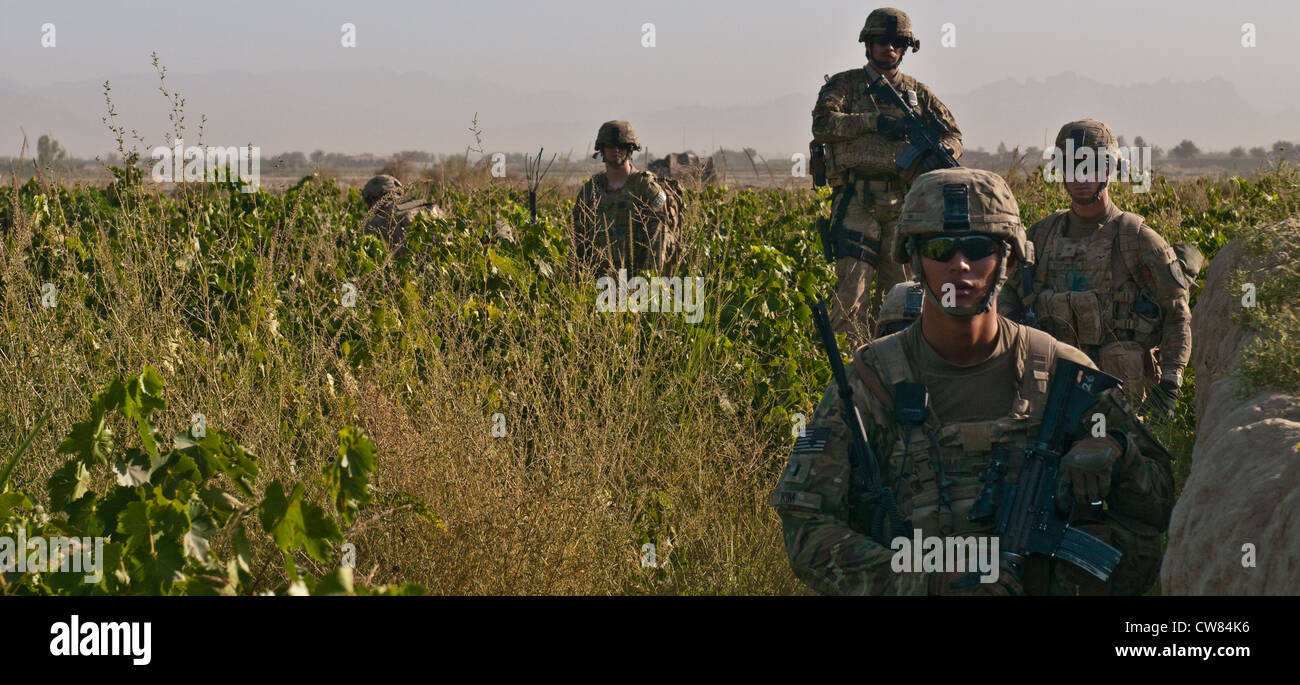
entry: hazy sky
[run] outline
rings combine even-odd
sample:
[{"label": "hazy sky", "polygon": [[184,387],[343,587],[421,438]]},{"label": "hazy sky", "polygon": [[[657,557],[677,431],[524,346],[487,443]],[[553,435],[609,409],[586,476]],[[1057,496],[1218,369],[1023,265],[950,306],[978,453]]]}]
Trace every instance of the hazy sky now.
[{"label": "hazy sky", "polygon": [[[633,94],[672,105],[745,106],[792,93],[815,92],[824,75],[862,64],[862,48],[855,40],[871,4],[830,0],[808,3],[762,0],[662,0],[640,3],[574,0],[447,2],[230,0],[193,2],[150,0],[116,3],[86,0],[37,2],[0,1],[0,78],[30,87],[61,81],[102,80],[126,73],[150,73],[149,52],[156,50],[174,78],[196,72],[387,68],[402,71],[425,71],[444,78],[494,81],[531,91],[566,90],[608,99],[616,111],[619,100]],[[913,18],[923,49],[906,57],[904,68],[940,93],[963,92],[1000,79],[1044,78],[1069,70],[1115,86],[1171,79],[1227,78],[1252,107],[1265,114],[1300,105],[1296,68],[1300,61],[1300,2],[1285,0],[1090,2],[936,0],[898,3]],[[340,24],[357,25],[357,48],[340,46]],[[57,47],[41,47],[41,25],[48,21],[56,25]],[[1257,27],[1257,48],[1241,47],[1242,23]],[[955,25],[956,47],[940,47],[943,24]],[[654,22],[656,47],[642,47],[642,24]]]}]

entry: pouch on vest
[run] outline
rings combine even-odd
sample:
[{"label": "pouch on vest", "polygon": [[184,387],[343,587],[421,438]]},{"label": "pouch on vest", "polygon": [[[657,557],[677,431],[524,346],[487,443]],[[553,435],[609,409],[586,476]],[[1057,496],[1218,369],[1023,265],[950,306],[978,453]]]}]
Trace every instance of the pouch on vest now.
[{"label": "pouch on vest", "polygon": [[1100,345],[1102,337],[1101,315],[1099,300],[1096,291],[1078,291],[1069,293],[1069,305],[1075,324],[1076,338],[1079,343],[1075,346],[1085,348]]},{"label": "pouch on vest", "polygon": [[1102,371],[1121,379],[1125,391],[1131,399],[1136,398],[1138,402],[1145,395],[1144,382],[1145,360],[1148,356],[1148,352],[1140,343],[1133,341],[1119,341],[1103,346],[1100,350],[1098,365]]},{"label": "pouch on vest", "polygon": [[1039,300],[1050,324],[1050,331],[1054,337],[1064,343],[1078,347],[1078,338],[1077,331],[1074,325],[1073,314],[1071,310],[1069,292],[1051,293],[1045,290],[1040,296]]},{"label": "pouch on vest", "polygon": [[[893,393],[894,407],[894,418],[903,428],[903,442],[905,446],[909,445],[912,429],[925,421],[929,407],[928,391],[925,385],[914,382],[904,381],[895,384]],[[906,455],[900,467],[900,476],[905,473],[907,464]]]},{"label": "pouch on vest", "polygon": [[1157,304],[1142,296],[1133,304],[1134,320],[1134,332],[1140,338],[1146,339],[1161,329],[1162,312]]},{"label": "pouch on vest", "polygon": [[901,213],[903,198],[902,193],[896,190],[882,190],[878,191],[873,189],[872,194],[873,205],[871,209],[872,217],[883,227],[895,219]]}]

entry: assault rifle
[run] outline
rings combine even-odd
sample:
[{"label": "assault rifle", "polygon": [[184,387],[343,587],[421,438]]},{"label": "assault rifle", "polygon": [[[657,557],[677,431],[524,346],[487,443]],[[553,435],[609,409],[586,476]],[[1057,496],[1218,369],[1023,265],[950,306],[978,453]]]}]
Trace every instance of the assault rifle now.
[{"label": "assault rifle", "polygon": [[908,170],[917,159],[929,151],[937,157],[936,168],[952,168],[960,166],[957,160],[941,143],[943,134],[949,133],[950,129],[937,117],[931,116],[932,124],[922,117],[903,99],[885,77],[879,76],[868,88],[869,93],[881,97],[886,101],[902,110],[904,123],[910,145],[894,161],[899,170]]},{"label": "assault rifle", "polygon": [[[857,530],[867,534],[880,544],[888,547],[892,539],[911,527],[900,515],[892,489],[883,483],[878,459],[867,438],[861,417],[853,400],[853,391],[846,374],[825,305],[819,302],[813,305],[813,317],[829,360],[842,405],[841,415],[848,427],[853,441],[849,448],[850,470],[849,504],[850,524]],[[887,516],[890,531],[883,530]]]},{"label": "assault rifle", "polygon": [[[1056,497],[1061,457],[1068,446],[1071,435],[1087,411],[1095,405],[1102,391],[1121,386],[1117,378],[1066,359],[1058,359],[1049,392],[1044,416],[1036,442],[1025,451],[1025,459],[1016,484],[1002,484],[997,529],[1001,537],[1001,558],[1017,576],[1023,578],[1026,556],[1036,554],[1057,558],[1072,563],[1103,581],[1107,580],[1121,559],[1122,552],[1104,541],[1069,524],[1058,515]],[[986,489],[995,485],[989,480]]]}]

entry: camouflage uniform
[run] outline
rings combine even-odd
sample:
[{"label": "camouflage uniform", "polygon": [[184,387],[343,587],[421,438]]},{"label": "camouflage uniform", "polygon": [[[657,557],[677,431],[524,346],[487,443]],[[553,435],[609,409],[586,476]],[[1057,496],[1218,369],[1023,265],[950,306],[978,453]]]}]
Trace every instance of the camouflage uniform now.
[{"label": "camouflage uniform", "polygon": [[[1042,329],[1061,341],[1084,350],[1101,370],[1122,380],[1133,404],[1141,403],[1147,385],[1163,381],[1177,392],[1191,349],[1189,279],[1181,259],[1170,245],[1136,214],[1123,211],[1110,203],[1101,217],[1086,221],[1068,209],[1059,211],[1029,227],[1028,236],[1038,254],[1026,295],[1024,272],[1013,275],[1000,306],[1003,314],[1024,322],[1028,303]],[[1075,149],[1085,145],[1098,148],[1117,147],[1113,134],[1104,123],[1084,119],[1063,126],[1055,144],[1064,151],[1067,138],[1076,137]]]},{"label": "camouflage uniform", "polygon": [[[822,88],[812,114],[813,144],[824,143],[827,180],[834,190],[832,205],[832,229],[835,233],[837,292],[831,311],[833,326],[838,333],[855,326],[865,326],[883,296],[894,284],[907,278],[903,265],[890,262],[895,225],[911,176],[927,163],[923,157],[908,172],[900,173],[894,159],[910,145],[906,140],[894,140],[877,130],[878,115],[902,116],[900,109],[867,93],[867,87],[880,76],[870,65],[831,76]],[[961,134],[951,113],[926,85],[900,72],[888,81],[914,109],[932,121],[938,120],[950,130],[942,140],[956,158],[962,153]],[[860,42],[868,42],[873,35],[896,36],[911,39],[914,53],[920,44],[913,36],[909,18],[900,11],[886,8],[871,12],[860,35]],[[871,290],[873,275],[877,280],[874,295]]]},{"label": "camouflage uniform", "polygon": [[419,214],[425,213],[434,218],[442,218],[441,209],[428,201],[418,200],[399,201],[402,185],[398,179],[389,175],[378,175],[368,181],[362,191],[363,199],[374,212],[367,224],[367,232],[381,237],[391,246],[396,246],[399,251],[404,249],[406,232]]},{"label": "camouflage uniform", "polygon": [[[972,522],[966,517],[984,485],[980,476],[993,454],[1002,454],[1008,463],[1006,482],[1017,480],[1025,450],[1037,436],[1056,360],[1062,357],[1091,367],[1085,354],[1042,333],[999,316],[998,346],[988,360],[971,367],[952,366],[931,349],[919,325],[877,340],[855,351],[850,379],[856,406],[901,515],[925,536],[992,534],[994,521]],[[817,592],[832,594],[932,594],[950,591],[937,584],[938,574],[894,572],[890,566],[894,552],[851,524],[848,508],[851,435],[843,420],[837,386],[830,384],[769,501],[781,516],[788,559],[795,574]],[[1122,392],[1111,389],[1085,416],[1100,412],[1106,416],[1109,434],[1118,448],[1103,521],[1086,528],[1125,552],[1112,577],[1110,592],[1137,595],[1151,586],[1160,565],[1159,530],[1166,528],[1174,497],[1171,462],[1139,424]],[[956,184],[972,190],[968,232],[992,234],[1004,238],[1003,263],[1014,252],[1019,259],[1032,259],[1019,224],[1015,201],[1005,183],[988,171],[953,169],[925,174],[908,195],[900,223],[900,238],[944,232],[941,192]],[[1052,565],[1043,557],[1030,557],[1024,590],[1032,595],[1101,590],[1065,564]],[[922,422],[902,424],[893,411],[894,384],[905,381],[925,383],[931,399]],[[927,283],[927,308],[939,305]],[[977,197],[983,179],[992,196]],[[1074,435],[1088,435],[1090,419]],[[1156,531],[1156,546],[1151,547],[1149,532]],[[912,530],[890,532],[910,537]],[[900,248],[896,260],[907,258]]]},{"label": "camouflage uniform", "polygon": [[[580,265],[609,265],[614,269],[626,268],[634,270],[649,268],[664,270],[676,262],[681,248],[671,191],[664,181],[650,171],[633,171],[622,187],[616,190],[609,190],[607,172],[601,171],[587,180],[578,193],[573,210],[573,254]],[[602,145],[630,144],[633,150],[640,149],[633,130],[626,122],[614,121],[602,125],[595,147],[599,156]]]}]

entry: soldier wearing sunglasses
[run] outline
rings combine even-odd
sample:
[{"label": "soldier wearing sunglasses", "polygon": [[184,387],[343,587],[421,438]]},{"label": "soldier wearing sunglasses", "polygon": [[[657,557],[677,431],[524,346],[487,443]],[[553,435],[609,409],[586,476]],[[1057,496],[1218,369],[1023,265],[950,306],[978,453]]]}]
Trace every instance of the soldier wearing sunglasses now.
[{"label": "soldier wearing sunglasses", "polygon": [[[1003,178],[989,171],[959,168],[928,172],[909,190],[899,221],[899,244],[891,256],[898,263],[910,262],[925,293],[919,320],[902,331],[873,341],[853,354],[850,384],[868,439],[879,460],[882,478],[895,496],[897,513],[924,537],[995,536],[996,517],[977,513],[976,503],[988,482],[1016,483],[1026,448],[1038,435],[1057,358],[1095,368],[1084,352],[997,314],[997,298],[1010,270],[1033,259],[1012,193]],[[838,387],[832,382],[796,447],[770,501],[780,514],[789,561],[796,575],[816,591],[832,594],[1141,594],[1150,587],[1159,568],[1160,552],[1144,549],[1136,536],[1165,529],[1174,499],[1172,470],[1168,454],[1144,431],[1121,390],[1107,389],[1073,434],[1078,437],[1063,458],[1057,501],[1074,523],[1125,552],[1107,585],[1043,556],[1031,556],[1022,575],[1003,568],[991,582],[970,582],[970,575],[951,568],[894,570],[894,551],[849,523],[851,434],[842,417]],[[889,532],[888,539],[913,537],[913,529]]]},{"label": "soldier wearing sunglasses", "polygon": [[637,171],[632,164],[632,156],[641,146],[631,125],[627,121],[616,120],[603,123],[596,136],[594,157],[603,160],[605,169],[585,182],[577,196],[573,211],[573,247],[575,260],[581,265],[609,270],[654,268],[662,271],[672,266],[680,255],[681,244],[678,232],[680,221],[679,196],[651,171]]},{"label": "soldier wearing sunglasses", "polygon": [[894,162],[908,145],[902,110],[868,92],[868,86],[883,76],[914,110],[946,131],[941,140],[954,157],[961,156],[961,134],[951,113],[926,85],[898,70],[909,46],[914,53],[920,48],[908,15],[897,9],[882,8],[870,12],[858,39],[865,44],[868,65],[829,77],[820,92],[812,114],[814,177],[820,178],[818,154],[824,159],[825,182],[833,188],[830,229],[837,274],[837,293],[831,308],[832,325],[837,332],[849,332],[853,340],[869,340],[870,320],[875,318],[882,297],[897,283],[908,279],[903,265],[891,262],[894,224],[909,185],[916,176],[940,166],[932,153],[919,157],[908,169],[900,170]]}]

